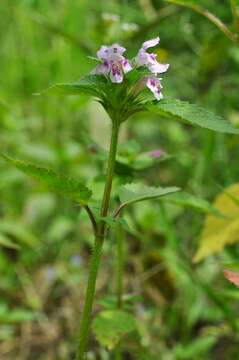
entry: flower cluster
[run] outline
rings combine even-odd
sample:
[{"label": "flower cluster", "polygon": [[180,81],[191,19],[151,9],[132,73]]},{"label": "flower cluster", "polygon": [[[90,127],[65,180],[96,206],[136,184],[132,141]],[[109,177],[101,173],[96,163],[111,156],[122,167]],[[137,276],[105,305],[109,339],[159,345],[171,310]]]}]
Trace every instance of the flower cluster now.
[{"label": "flower cluster", "polygon": [[138,52],[138,53],[131,63],[123,55],[126,49],[117,44],[109,46],[102,45],[97,54],[97,56],[100,62],[91,73],[95,74],[99,74],[108,75],[113,83],[122,83],[124,74],[138,67],[145,67],[149,70],[149,75],[145,76],[142,80],[144,85],[152,92],[157,100],[159,100],[163,97],[161,92],[162,86],[160,80],[162,79],[157,77],[157,75],[166,72],[170,64],[162,64],[158,62],[156,54],[147,52],[148,49],[155,46],[159,44],[160,40],[158,36],[157,38],[144,42]]}]

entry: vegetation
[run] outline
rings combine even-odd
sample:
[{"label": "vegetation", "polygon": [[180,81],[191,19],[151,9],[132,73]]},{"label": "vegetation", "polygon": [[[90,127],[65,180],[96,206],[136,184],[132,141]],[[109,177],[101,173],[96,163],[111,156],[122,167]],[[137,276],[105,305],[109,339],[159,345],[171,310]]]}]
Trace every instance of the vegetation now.
[{"label": "vegetation", "polygon": [[[0,5],[1,71],[0,102],[1,153],[0,166],[0,325],[0,358],[4,360],[127,359],[147,360],[214,359],[236,359],[238,352],[239,250],[239,173],[238,162],[239,106],[238,99],[239,77],[239,5],[237,0],[215,1],[164,0],[92,2],[83,0],[73,1],[3,0]],[[116,43],[128,49],[125,53],[117,46],[112,49],[120,56],[111,58],[111,47],[105,59],[98,49]],[[150,62],[145,60],[150,53],[156,54]]]}]

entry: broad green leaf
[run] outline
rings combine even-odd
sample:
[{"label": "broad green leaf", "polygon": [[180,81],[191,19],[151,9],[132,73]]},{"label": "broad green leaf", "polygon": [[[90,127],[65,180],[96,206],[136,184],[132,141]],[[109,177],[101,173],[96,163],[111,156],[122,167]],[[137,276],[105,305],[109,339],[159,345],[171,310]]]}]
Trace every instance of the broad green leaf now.
[{"label": "broad green leaf", "polygon": [[47,185],[50,190],[57,192],[69,198],[82,204],[87,203],[92,193],[83,183],[78,180],[58,174],[51,170],[41,167],[23,162],[19,160],[12,159],[5,155],[2,155],[4,159],[26,174],[38,180]]},{"label": "broad green leaf", "polygon": [[79,95],[84,94],[94,96],[100,96],[104,91],[106,83],[107,85],[107,81],[106,77],[97,75],[88,75],[77,81],[68,83],[59,83],[54,85],[39,93],[35,94],[36,95],[54,94],[57,95]]},{"label": "broad green leaf", "polygon": [[120,207],[121,209],[126,206],[140,201],[152,199],[157,198],[176,192],[180,190],[178,187],[169,187],[165,188],[159,187],[151,187],[138,183],[130,183],[132,184],[127,184],[120,187],[119,192],[119,196],[121,203],[122,203]]},{"label": "broad green leaf", "polygon": [[136,330],[136,323],[134,318],[131,314],[121,310],[106,310],[99,313],[93,321],[93,331],[97,339],[102,346],[106,347],[110,350],[114,348],[124,336],[133,331]]},{"label": "broad green leaf", "polygon": [[222,118],[210,111],[206,109],[202,108],[197,105],[188,103],[189,102],[168,98],[155,103],[146,105],[148,110],[163,116],[169,117],[173,117],[183,122],[209,129],[215,131],[223,133],[239,134],[239,129],[234,128],[231,124]]},{"label": "broad green leaf", "polygon": [[217,216],[222,216],[222,215],[219,210],[214,207],[207,201],[206,200],[193,195],[186,192],[180,192],[178,193],[170,194],[166,197],[162,199],[163,201],[168,202],[185,207],[189,207],[194,208],[194,209],[204,213],[211,213]]},{"label": "broad green leaf", "polygon": [[0,233],[0,246],[6,247],[7,248],[14,249],[18,250],[19,249],[19,245],[14,242],[6,236],[4,234]]},{"label": "broad green leaf", "polygon": [[211,255],[215,254],[219,252],[227,245],[229,245],[239,241],[239,207],[238,203],[234,200],[234,196],[239,199],[239,183],[235,183],[218,195],[214,203],[212,205],[225,217],[217,217],[211,214],[207,215],[204,224],[200,237],[199,242],[199,246],[193,260],[197,262]]}]

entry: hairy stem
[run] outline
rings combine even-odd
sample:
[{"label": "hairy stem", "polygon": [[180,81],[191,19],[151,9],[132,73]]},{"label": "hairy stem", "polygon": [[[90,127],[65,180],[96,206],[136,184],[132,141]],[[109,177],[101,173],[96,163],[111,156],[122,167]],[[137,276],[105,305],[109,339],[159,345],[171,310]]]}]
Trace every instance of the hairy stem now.
[{"label": "hairy stem", "polygon": [[[123,238],[123,229],[121,224],[117,223],[115,228],[116,248],[116,287],[117,305],[117,309],[122,309],[123,303],[123,277],[124,259]],[[122,349],[121,343],[119,343],[116,348],[114,352],[114,359],[117,360],[121,360],[122,356]]]},{"label": "hairy stem", "polygon": [[[76,360],[83,360],[85,357],[85,353],[87,344],[87,340],[90,326],[91,318],[92,308],[95,292],[96,281],[100,262],[101,258],[102,250],[103,245],[105,236],[106,226],[104,219],[102,219],[97,225],[97,233],[95,237],[95,242],[93,251],[90,263],[90,267],[84,305],[79,329],[79,334],[78,338]],[[100,214],[102,218],[103,217],[107,216],[109,207],[112,184],[115,162],[118,141],[119,125],[115,122],[112,127],[111,142],[110,146],[107,170],[106,179]]]},{"label": "hairy stem", "polygon": [[95,236],[97,233],[97,224],[93,213],[88,205],[85,205],[84,208],[86,211],[88,215],[92,225],[94,232]]}]

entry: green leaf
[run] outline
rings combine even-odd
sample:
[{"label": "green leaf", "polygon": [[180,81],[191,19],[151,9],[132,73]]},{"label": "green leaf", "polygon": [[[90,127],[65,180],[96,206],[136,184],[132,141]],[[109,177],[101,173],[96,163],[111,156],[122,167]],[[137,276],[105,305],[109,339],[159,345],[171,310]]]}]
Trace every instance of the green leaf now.
[{"label": "green leaf", "polygon": [[0,233],[0,246],[6,247],[7,248],[14,249],[18,250],[19,249],[19,245],[13,242],[13,241],[3,234]]},{"label": "green leaf", "polygon": [[179,5],[188,7],[192,7],[196,5],[196,1],[186,0],[164,0],[164,1],[172,3],[176,5]]},{"label": "green leaf", "polygon": [[101,345],[106,347],[110,350],[114,348],[124,336],[133,331],[136,330],[136,323],[134,318],[131,314],[121,310],[107,310],[99,313],[93,321],[93,331],[97,339]]},{"label": "green leaf", "polygon": [[138,183],[130,183],[132,184],[127,184],[120,187],[119,192],[119,197],[122,204],[120,205],[120,209],[121,209],[126,206],[140,201],[152,199],[161,197],[181,190],[177,187],[169,187],[165,188],[159,187],[151,187]]},{"label": "green leaf", "polygon": [[190,207],[204,213],[211,213],[217,216],[223,216],[220,212],[219,210],[214,207],[207,201],[206,200],[193,195],[186,192],[179,192],[181,193],[170,194],[166,197],[162,199],[163,201],[168,202],[185,207]]},{"label": "green leaf", "polygon": [[[115,310],[117,307],[117,296],[115,295],[106,295],[106,296],[100,299],[97,303],[107,310]],[[131,294],[125,294],[122,296],[123,306],[125,310],[130,309],[132,308],[132,304],[142,300],[142,299],[139,295]]]},{"label": "green leaf", "polygon": [[33,312],[30,310],[23,308],[9,309],[5,304],[1,304],[0,307],[0,323],[10,324],[21,323],[26,321],[30,321],[35,320],[40,318],[40,314]]},{"label": "green leaf", "polygon": [[79,95],[84,94],[94,96],[101,97],[102,93],[104,92],[107,81],[106,77],[98,75],[88,75],[77,81],[68,83],[59,83],[54,85],[39,93],[35,94],[36,95],[43,95],[47,94],[60,95]]},{"label": "green leaf", "polygon": [[204,358],[205,353],[209,351],[217,341],[219,335],[214,335],[209,334],[202,336],[194,340],[190,341],[190,343],[184,345],[180,344],[176,345],[177,346],[173,349],[173,353],[174,353],[176,358],[179,359],[189,360],[197,358]]},{"label": "green leaf", "polygon": [[156,103],[152,103],[147,105],[147,109],[157,114],[162,115],[168,117],[173,117],[183,122],[209,129],[215,131],[223,133],[239,134],[239,129],[234,128],[231,124],[222,118],[208,110],[200,107],[197,105],[174,99],[168,98],[160,101]]},{"label": "green leaf", "polygon": [[[13,242],[16,247],[18,247],[18,244],[25,244],[30,246],[33,247],[38,243],[38,239],[28,230],[24,224],[19,223],[11,221],[6,221],[2,220],[4,221],[0,221],[0,231],[2,235]],[[17,244],[14,243],[16,242]]]},{"label": "green leaf", "polygon": [[88,201],[92,194],[91,190],[88,189],[83,183],[76,179],[70,178],[63,175],[58,174],[53,171],[52,170],[26,163],[19,160],[12,159],[5,155],[2,155],[4,159],[26,174],[38,180],[47,185],[49,189],[56,192],[66,196],[67,197],[84,205]]}]

